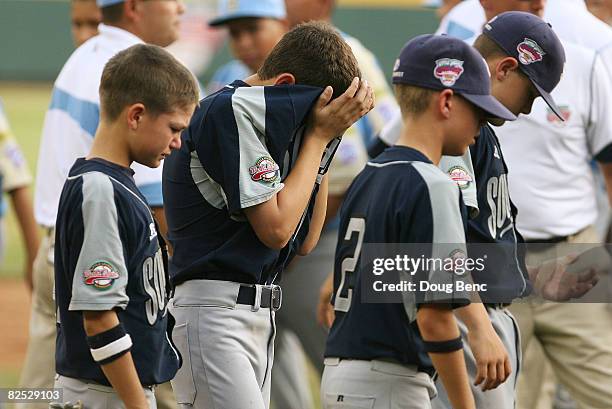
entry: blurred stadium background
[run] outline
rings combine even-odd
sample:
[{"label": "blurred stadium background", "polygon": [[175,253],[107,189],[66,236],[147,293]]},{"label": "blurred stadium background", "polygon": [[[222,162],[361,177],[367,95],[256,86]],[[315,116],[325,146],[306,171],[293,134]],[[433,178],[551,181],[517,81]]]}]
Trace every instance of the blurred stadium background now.
[{"label": "blurred stadium background", "polygon": [[[69,0],[0,0],[0,97],[14,133],[23,150],[33,174],[35,174],[39,139],[45,111],[50,99],[52,83],[73,49],[70,33]],[[334,19],[335,25],[360,40],[377,55],[385,72],[390,74],[397,52],[408,39],[418,34],[432,32],[438,24],[433,9],[423,6],[425,0],[338,0],[338,6]],[[6,247],[4,260],[0,266],[0,387],[16,386],[26,347],[30,298],[22,279],[24,252],[13,211],[9,208],[5,222]],[[222,35],[207,28],[206,20],[214,11],[215,0],[186,0],[188,11],[184,17],[182,42],[174,46],[179,57],[196,72],[202,84],[206,84],[217,67],[229,60],[230,56]]]}]

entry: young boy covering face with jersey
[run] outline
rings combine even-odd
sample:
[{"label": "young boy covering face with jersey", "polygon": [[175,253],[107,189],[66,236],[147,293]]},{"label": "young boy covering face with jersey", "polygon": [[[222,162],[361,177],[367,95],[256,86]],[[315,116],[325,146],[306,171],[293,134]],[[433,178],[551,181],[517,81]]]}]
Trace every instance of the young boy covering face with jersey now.
[{"label": "young boy covering face with jersey", "polygon": [[[475,50],[459,40],[440,36],[425,35],[417,37],[406,44],[395,66],[393,82],[405,125],[397,145],[389,149],[367,165],[350,187],[342,208],[334,274],[334,294],[332,301],[337,314],[327,342],[325,366],[321,393],[325,408],[334,408],[338,401],[351,408],[368,403],[374,408],[398,407],[419,409],[431,407],[430,399],[436,394],[432,376],[436,370],[449,393],[454,408],[475,408],[463,356],[461,338],[452,310],[470,303],[467,292],[416,294],[414,299],[404,298],[402,303],[369,303],[364,301],[369,265],[360,254],[362,247],[371,243],[430,243],[432,256],[446,243],[465,248],[465,210],[459,189],[437,166],[442,155],[462,155],[474,140],[486,115],[512,121],[516,117],[491,96],[487,66]],[[433,269],[423,272],[426,281],[452,285],[457,278],[456,273]]]},{"label": "young boy covering face with jersey", "polygon": [[178,320],[173,335],[186,362],[172,383],[178,402],[186,407],[236,409],[269,407],[270,380],[275,332],[274,317],[281,304],[278,282],[282,270],[295,254],[306,254],[316,245],[324,221],[328,183],[325,175],[341,134],[373,106],[372,91],[367,82],[359,80],[360,72],[351,50],[335,29],[325,23],[311,22],[296,27],[280,40],[257,73],[243,81],[237,80],[202,101],[183,137],[183,147],[165,162],[163,188],[170,239],[174,250],[169,272],[176,287],[172,310]]},{"label": "young boy covering face with jersey", "polygon": [[167,315],[168,283],[165,268],[163,243],[146,200],[136,186],[130,166],[134,161],[149,167],[158,167],[162,160],[181,145],[180,134],[187,126],[197,103],[198,88],[191,73],[167,52],[157,46],[136,45],[116,54],[105,66],[100,85],[101,119],[92,148],[88,156],[77,160],[70,171],[62,192],[56,226],[55,265],[55,291],[58,314],[56,358],[56,387],[63,388],[63,401],[81,401],[86,408],[98,409],[135,408],[156,408],[152,387],[173,378],[179,366],[179,355],[167,336],[173,320]]}]

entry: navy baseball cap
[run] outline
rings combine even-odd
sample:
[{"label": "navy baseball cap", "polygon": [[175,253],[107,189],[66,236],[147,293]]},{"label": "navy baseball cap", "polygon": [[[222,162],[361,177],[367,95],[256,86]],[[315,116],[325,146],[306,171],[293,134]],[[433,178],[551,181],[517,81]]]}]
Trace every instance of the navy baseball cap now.
[{"label": "navy baseball cap", "polygon": [[531,81],[547,104],[560,119],[564,120],[560,110],[550,94],[560,81],[563,71],[566,58],[562,44],[550,25],[540,18],[530,13],[512,11],[500,14],[486,23],[483,29],[483,34],[492,40],[508,55],[517,59],[521,70]]},{"label": "navy baseball cap", "polygon": [[213,19],[208,22],[209,26],[216,26],[224,24],[231,20],[242,18],[267,18],[282,19],[286,18],[286,10],[284,0],[218,0],[218,15]]},{"label": "navy baseball cap", "polygon": [[461,40],[444,35],[427,34],[418,36],[409,41],[402,49],[394,67],[392,80],[393,84],[406,84],[436,90],[451,89],[455,92],[486,112],[492,117],[508,120],[515,120],[516,116],[490,94],[490,75],[488,67],[482,56],[472,47]]},{"label": "navy baseball cap", "polygon": [[104,7],[120,3],[124,2],[124,0],[96,0],[97,6],[101,8]]}]

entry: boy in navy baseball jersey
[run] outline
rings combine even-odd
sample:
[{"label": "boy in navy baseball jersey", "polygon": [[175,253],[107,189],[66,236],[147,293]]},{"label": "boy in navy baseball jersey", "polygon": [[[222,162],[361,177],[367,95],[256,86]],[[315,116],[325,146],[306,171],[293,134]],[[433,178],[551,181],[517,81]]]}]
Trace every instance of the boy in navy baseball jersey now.
[{"label": "boy in navy baseball jersey", "polygon": [[163,188],[170,239],[174,249],[169,271],[176,289],[172,310],[178,320],[173,334],[186,362],[172,383],[178,402],[185,407],[237,409],[250,408],[263,409],[269,407],[270,375],[273,359],[274,313],[280,306],[280,288],[275,285],[284,266],[297,253],[306,255],[317,243],[326,210],[327,182],[325,174],[343,132],[372,108],[372,91],[365,81],[359,81],[359,69],[350,49],[334,28],[324,23],[308,23],[296,27],[281,39],[257,73],[243,81],[236,81],[202,101],[183,137],[183,147],[169,158],[164,167]]},{"label": "boy in navy baseball jersey", "polygon": [[[507,178],[507,169],[499,143],[492,127],[487,124],[480,129],[480,137],[461,158],[444,157],[439,165],[461,188],[465,204],[471,208],[467,229],[468,253],[471,258],[488,257],[484,268],[472,273],[474,282],[487,285],[487,290],[480,293],[495,331],[510,355],[510,364],[515,370],[508,380],[504,365],[491,361],[487,362],[471,348],[465,349],[469,373],[475,385],[482,384],[482,388],[473,388],[478,408],[515,408],[515,380],[519,366],[519,335],[513,318],[505,308],[512,300],[529,295],[535,287],[536,292],[547,299],[562,300],[582,295],[592,287],[596,279],[590,272],[580,275],[564,275],[565,266],[571,259],[562,259],[539,266],[527,267],[521,250],[517,244],[523,241],[515,226],[516,210],[510,199]],[[486,60],[491,74],[492,94],[516,115],[529,113],[535,97],[542,96],[553,112],[563,120],[550,94],[561,78],[565,57],[562,45],[550,26],[538,17],[525,12],[507,12],[499,15],[484,26],[482,35],[477,38],[474,46]],[[435,408],[450,408],[451,404],[442,387],[434,404]],[[468,340],[468,329],[460,322],[462,337]],[[383,141],[399,137],[397,130],[394,137],[383,136]],[[504,121],[490,120],[494,125],[502,125]],[[563,285],[555,287],[560,281]]]},{"label": "boy in navy baseball jersey", "polygon": [[[412,302],[406,296],[403,303],[364,303],[366,276],[372,272],[360,256],[362,246],[371,243],[431,243],[431,255],[446,243],[465,248],[465,211],[459,189],[437,166],[442,155],[462,155],[473,142],[486,115],[512,121],[516,117],[491,96],[487,66],[475,50],[458,39],[424,34],[406,43],[395,66],[393,81],[402,112],[404,127],[397,145],[387,150],[367,166],[351,185],[342,208],[334,274],[334,303],[336,315],[327,343],[326,362],[321,391],[325,409],[335,407],[336,402],[343,402],[350,408],[369,401],[372,408],[398,407],[419,409],[431,407],[430,399],[436,394],[432,378],[436,370],[449,393],[454,408],[475,408],[474,399],[470,388],[462,350],[462,342],[452,309],[470,304],[469,294],[462,291],[416,295]],[[425,272],[427,281],[452,285],[457,278],[456,273],[434,269]]]},{"label": "boy in navy baseball jersey", "polygon": [[156,46],[136,45],[116,54],[105,66],[100,84],[101,120],[92,149],[87,158],[77,159],[62,190],[56,227],[55,266],[55,292],[58,313],[56,359],[56,387],[63,388],[65,401],[81,400],[86,408],[156,408],[152,387],[173,378],[179,366],[180,356],[167,335],[170,318],[167,313],[169,282],[165,268],[165,253],[153,216],[142,194],[136,187],[130,166],[133,161],[156,168],[171,151],[180,147],[180,133],[188,124],[198,99],[198,87],[189,71],[164,50]]}]

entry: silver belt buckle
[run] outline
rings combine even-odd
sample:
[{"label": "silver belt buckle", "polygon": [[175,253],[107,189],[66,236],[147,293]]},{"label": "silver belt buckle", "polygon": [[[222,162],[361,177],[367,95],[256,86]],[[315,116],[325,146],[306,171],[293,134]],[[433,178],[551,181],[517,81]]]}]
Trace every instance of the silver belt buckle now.
[{"label": "silver belt buckle", "polygon": [[280,286],[276,285],[272,285],[271,292],[271,303],[270,303],[272,310],[277,311],[281,308],[282,304],[282,290]]}]

